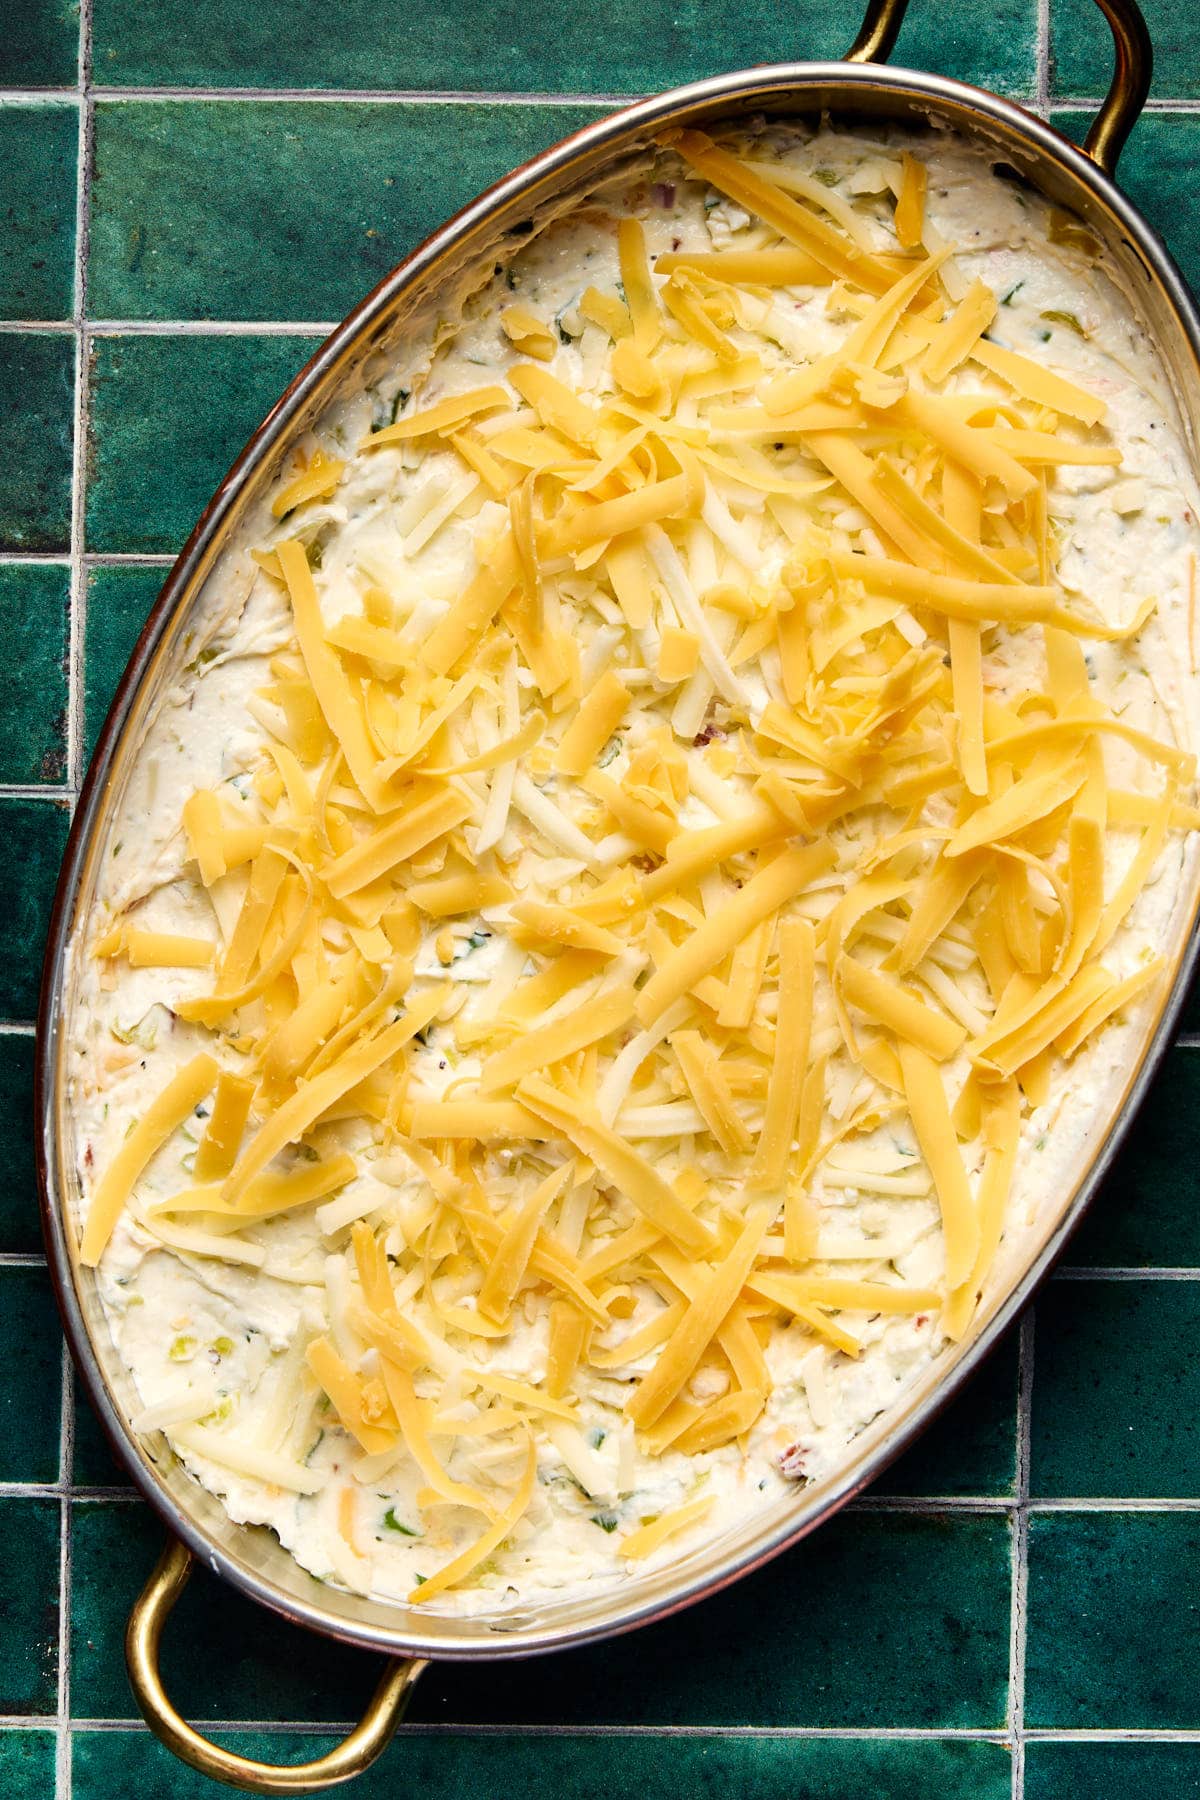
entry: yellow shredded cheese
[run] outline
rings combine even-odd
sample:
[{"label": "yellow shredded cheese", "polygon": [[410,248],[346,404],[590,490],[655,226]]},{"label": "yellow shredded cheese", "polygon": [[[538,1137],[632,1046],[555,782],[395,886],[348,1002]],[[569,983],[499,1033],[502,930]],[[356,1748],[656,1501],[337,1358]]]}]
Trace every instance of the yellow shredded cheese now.
[{"label": "yellow shredded cheese", "polygon": [[[757,147],[753,158],[691,129],[660,151],[697,215],[716,195],[751,223],[669,234],[646,194],[603,226],[607,253],[565,302],[518,282],[481,322],[497,356],[482,386],[435,348],[430,374],[356,450],[316,448],[282,472],[253,576],[291,618],[255,655],[248,715],[263,739],[245,774],[178,796],[179,853],[192,903],[176,930],[156,891],[106,916],[89,941],[89,979],[120,995],[137,970],[213,971],[163,980],[175,1029],[212,1046],[171,1075],[124,1136],[105,1135],[79,1254],[95,1266],[123,1212],[167,1254],[262,1271],[317,1310],[277,1379],[260,1443],[192,1408],[176,1434],[183,1449],[304,1498],[322,1489],[335,1580],[364,1589],[388,1530],[426,1575],[411,1604],[480,1587],[543,1522],[558,1465],[584,1490],[618,1560],[648,1558],[716,1510],[676,1475],[681,1460],[783,1454],[791,1419],[769,1403],[781,1344],[795,1345],[815,1427],[848,1358],[871,1360],[909,1331],[960,1340],[987,1291],[1011,1216],[1023,1122],[1053,1098],[1065,1064],[1147,999],[1166,970],[1162,946],[1138,943],[1140,897],[1162,870],[1171,832],[1200,828],[1193,753],[1155,733],[1101,678],[1155,612],[1144,583],[1115,622],[1062,567],[1072,468],[1101,485],[1123,457],[1103,399],[1064,374],[1051,336],[1044,359],[1004,347],[986,257],[964,282],[922,151],[877,164],[897,196],[893,216]],[[684,1501],[640,1514],[635,1458],[655,1458]],[[396,1476],[414,1522],[372,1520],[372,1496]],[[328,1478],[300,1463],[313,1419],[334,1443]],[[138,1021],[103,1047],[118,1077],[140,1055]],[[867,1236],[868,1210],[847,1194],[921,1223]],[[919,1283],[895,1274],[921,1237],[938,1247]],[[369,470],[371,533],[341,521]],[[598,1439],[587,1428],[617,1394],[625,1415]],[[797,350],[818,313],[820,354]],[[1089,660],[1082,639],[1118,646]]]}]

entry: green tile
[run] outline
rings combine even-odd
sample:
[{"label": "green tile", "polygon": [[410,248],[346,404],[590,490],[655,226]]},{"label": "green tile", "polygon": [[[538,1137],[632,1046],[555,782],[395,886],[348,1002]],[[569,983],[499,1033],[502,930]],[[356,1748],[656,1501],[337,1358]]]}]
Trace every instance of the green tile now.
[{"label": "green tile", "polygon": [[[1045,1289],[1037,1308],[1031,1450],[1031,1490],[1034,1496],[1185,1498],[1200,1496],[1200,1367],[1194,1353],[1200,1321],[1200,1282],[1056,1281]],[[1153,1344],[1153,1352],[1139,1355],[1136,1349]]]},{"label": "green tile", "polygon": [[68,548],[70,535],[75,351],[73,338],[66,334],[0,334],[0,425],[6,452],[0,464],[0,550],[62,551]]},{"label": "green tile", "polygon": [[55,1791],[56,1739],[52,1731],[45,1729],[17,1729],[0,1731],[0,1784],[10,1800],[43,1800]]},{"label": "green tile", "polygon": [[[460,1722],[797,1724],[997,1726],[1003,1716],[1007,1678],[1009,1538],[1001,1520],[862,1516],[832,1525],[808,1546],[694,1614],[626,1639],[619,1660],[604,1645],[540,1663],[535,1683],[526,1664],[502,1664],[485,1671],[440,1664],[424,1678],[412,1711],[415,1720]],[[372,1678],[373,1659],[326,1645],[251,1608],[201,1572],[194,1579],[166,1642],[167,1679],[180,1704],[195,1717],[342,1718],[353,1716]],[[129,1717],[131,1705],[122,1667],[113,1654],[130,1603],[162,1542],[161,1529],[141,1504],[79,1502],[74,1509],[73,1706],[84,1717]],[[912,1684],[910,1658],[914,1636],[922,1640],[922,1681]],[[697,1631],[705,1643],[721,1643],[722,1656],[696,1662]],[[870,1667],[863,1662],[861,1621],[872,1618]]]},{"label": "green tile", "polygon": [[[669,1725],[997,1727],[1004,1721],[1008,1676],[1010,1540],[1006,1520],[993,1516],[864,1513],[842,1515],[763,1571],[675,1619],[626,1636],[616,1654],[610,1644],[564,1653],[541,1663],[535,1682],[524,1664],[433,1666],[423,1679],[413,1703],[413,1719],[440,1723]],[[920,1680],[912,1677],[919,1645]]]},{"label": "green tile", "polygon": [[1141,1743],[1119,1742],[1052,1743],[1035,1741],[1026,1746],[1024,1791],[1026,1800],[1068,1800],[1072,1796],[1086,1796],[1086,1800],[1127,1800],[1130,1795],[1143,1794],[1150,1800],[1170,1796],[1170,1800],[1197,1800],[1200,1795],[1200,1743]]},{"label": "green tile", "polygon": [[[488,1734],[484,1736],[430,1735],[404,1729],[374,1768],[354,1782],[355,1800],[394,1800],[399,1793],[421,1794],[422,1800],[495,1800],[514,1793],[549,1794],[559,1800],[673,1800],[723,1800],[732,1793],[745,1800],[907,1800],[907,1796],[936,1795],[938,1800],[1007,1800],[1012,1785],[1008,1752],[1002,1745],[955,1741],[803,1740],[772,1738]],[[81,1731],[73,1737],[73,1800],[111,1800],[112,1795],[169,1794],[172,1800],[216,1800],[225,1790],[179,1764],[147,1733]],[[293,1733],[223,1734],[221,1741],[244,1755],[278,1761],[307,1759],[327,1749],[331,1740]],[[526,1680],[536,1679],[536,1665],[525,1665]]]},{"label": "green tile", "polygon": [[25,1022],[36,1016],[41,960],[49,914],[69,825],[66,807],[49,801],[2,799],[0,803],[0,864],[9,872],[4,919],[0,931],[0,1019]]},{"label": "green tile", "polygon": [[259,423],[321,340],[317,337],[155,336],[97,338],[90,368],[90,448],[86,530],[90,551],[154,553],[179,550],[223,475]]},{"label": "green tile", "polygon": [[122,1466],[118,1463],[95,1414],[77,1370],[73,1374],[74,1406],[73,1457],[73,1486],[80,1488],[122,1488],[134,1492],[132,1481]]},{"label": "green tile", "polygon": [[68,703],[69,573],[63,566],[19,565],[0,566],[0,636],[5,652],[0,668],[0,783],[62,783],[66,771],[66,711]]},{"label": "green tile", "polygon": [[1010,1332],[958,1396],[915,1444],[879,1479],[872,1490],[875,1494],[905,1496],[1008,1496],[1016,1490],[1018,1335]]},{"label": "green tile", "polygon": [[1025,1718],[1029,1726],[1065,1728],[1195,1728],[1200,1726],[1200,1694],[1195,1679],[1196,1647],[1200,1633],[1200,1515],[1192,1513],[1102,1513],[1033,1515],[1030,1522]]},{"label": "green tile", "polygon": [[1168,1054],[1126,1143],[1065,1254],[1069,1264],[1095,1267],[1200,1266],[1200,1213],[1195,1206],[1194,1172],[1200,1160],[1200,1049],[1176,1048]]},{"label": "green tile", "polygon": [[8,1549],[0,1564],[0,1715],[54,1714],[57,1696],[60,1506],[57,1500],[7,1496],[0,1498],[0,1539]]},{"label": "green tile", "polygon": [[[189,1718],[345,1720],[357,1715],[379,1676],[380,1658],[342,1647],[284,1622],[239,1596],[203,1569],[196,1570],[164,1636],[163,1674],[173,1699]],[[73,1506],[72,1707],[78,1717],[129,1718],[136,1716],[120,1649],[128,1612],[163,1545],[163,1528],[141,1501],[79,1501]]]},{"label": "green tile", "polygon": [[6,0],[4,30],[0,37],[0,85],[14,87],[74,86],[78,76],[79,44],[79,0]]},{"label": "green tile", "polygon": [[95,316],[118,318],[210,318],[333,321],[347,311],[420,240],[489,182],[597,115],[598,108],[573,106],[384,105],[358,102],[103,102],[96,108],[96,177],[92,209],[89,302]]},{"label": "green tile", "polygon": [[84,641],[84,757],[90,758],[118,682],[168,570],[163,567],[98,567],[88,577],[88,605]]},{"label": "green tile", "polygon": [[[1051,92],[1059,95],[1103,97],[1108,88],[1113,72],[1113,39],[1093,0],[1051,0]],[[1154,57],[1153,95],[1179,98],[1200,95],[1200,15],[1194,7],[1171,0],[1138,0],[1152,38]]]},{"label": "green tile", "polygon": [[[642,94],[723,71],[776,61],[839,57],[857,30],[856,9],[805,0],[783,10],[767,0],[685,0],[670,7],[661,0],[605,0],[587,9],[552,0],[538,11],[536,29],[519,0],[439,0],[399,17],[369,0],[346,0],[334,11],[313,0],[264,0],[248,12],[237,0],[201,0],[186,9],[146,8],[136,0],[95,0],[95,77],[104,84],[422,90]],[[942,13],[914,6],[894,60],[1010,91],[1029,91],[1034,77],[1034,0],[1003,0],[995,8]]]},{"label": "green tile", "polygon": [[42,1268],[0,1267],[0,1364],[6,1373],[0,1389],[0,1481],[53,1483],[58,1477],[61,1401],[62,1333],[47,1272]]},{"label": "green tile", "polygon": [[31,1035],[6,1032],[0,1034],[0,1165],[5,1175],[0,1184],[0,1253],[25,1253],[42,1248],[33,1153],[33,1081],[34,1041]]},{"label": "green tile", "polygon": [[75,228],[79,121],[77,108],[71,104],[0,105],[0,166],[5,170],[3,211],[0,215],[0,318],[22,320],[59,320],[71,318],[74,292]]},{"label": "green tile", "polygon": [[[1191,202],[1200,156],[1200,115],[1156,113],[1142,117],[1121,156],[1118,183],[1162,236],[1193,289],[1200,287],[1200,211]],[[1051,122],[1077,142],[1082,142],[1092,118],[1091,111],[1054,109]],[[1193,1006],[1192,1024],[1197,1016]]]}]

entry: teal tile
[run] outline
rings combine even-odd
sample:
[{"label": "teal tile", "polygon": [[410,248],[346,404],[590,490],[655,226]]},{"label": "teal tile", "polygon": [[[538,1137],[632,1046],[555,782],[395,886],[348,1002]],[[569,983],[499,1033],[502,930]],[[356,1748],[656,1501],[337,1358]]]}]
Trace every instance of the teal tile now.
[{"label": "teal tile", "polygon": [[78,74],[79,46],[79,0],[7,0],[3,32],[0,36],[0,86],[16,87],[75,86]]},{"label": "teal tile", "polygon": [[73,1395],[74,1417],[72,1463],[72,1483],[75,1488],[119,1488],[134,1492],[131,1479],[116,1459],[91,1405],[77,1370],[73,1374]]},{"label": "teal tile", "polygon": [[[561,0],[540,8],[535,29],[519,0],[435,0],[400,17],[365,0],[346,0],[333,11],[312,0],[265,0],[248,12],[234,0],[202,0],[186,9],[146,8],[136,0],[95,0],[94,19],[96,79],[104,84],[420,90],[642,94],[723,71],[776,61],[840,57],[857,30],[856,9],[807,0],[782,10],[767,0],[684,0],[672,6],[658,0],[605,0],[585,10]],[[894,60],[1010,91],[1028,91],[1033,83],[1035,31],[1034,0],[1003,0],[993,8],[935,14],[914,6]]]},{"label": "teal tile", "polygon": [[36,1016],[41,961],[47,923],[69,825],[66,807],[49,801],[0,799],[0,864],[9,872],[4,919],[0,931],[0,1019],[25,1022]]},{"label": "teal tile", "polygon": [[68,703],[69,571],[60,566],[14,564],[0,567],[0,636],[5,652],[0,668],[0,783],[62,783],[66,768],[66,712]]},{"label": "teal tile", "polygon": [[56,1737],[49,1729],[0,1729],[0,1784],[11,1800],[42,1800],[54,1792],[56,1757]]},{"label": "teal tile", "polygon": [[0,1537],[8,1551],[0,1561],[0,1715],[52,1715],[56,1708],[57,1689],[60,1532],[60,1506],[57,1500],[7,1496],[0,1498]]},{"label": "teal tile", "polygon": [[[1191,202],[1200,155],[1200,115],[1157,113],[1143,115],[1123,152],[1119,169],[1119,184],[1162,236],[1193,289],[1200,287],[1200,211]],[[1074,140],[1082,142],[1092,118],[1090,111],[1056,109],[1051,114],[1052,122]]]},{"label": "teal tile", "polygon": [[1065,1260],[1073,1265],[1097,1267],[1200,1266],[1200,1215],[1195,1204],[1193,1176],[1200,1159],[1200,1049],[1176,1048],[1168,1054],[1126,1143],[1067,1250]]},{"label": "teal tile", "polygon": [[0,165],[5,171],[5,195],[0,220],[0,318],[19,320],[59,320],[71,318],[74,286],[76,196],[79,122],[77,108],[70,104],[0,105]]},{"label": "teal tile", "polygon": [[[797,1740],[784,1738],[545,1735],[432,1736],[404,1728],[376,1766],[353,1783],[356,1800],[393,1800],[401,1793],[421,1794],[422,1800],[498,1800],[515,1793],[553,1795],[555,1800],[655,1800],[727,1800],[894,1800],[930,1794],[940,1800],[1007,1800],[1011,1787],[1010,1757],[1002,1744],[951,1741]],[[171,1800],[216,1800],[227,1791],[178,1763],[146,1732],[83,1731],[73,1734],[73,1800],[112,1800],[112,1795],[170,1795]],[[223,1734],[222,1741],[245,1756],[296,1762],[324,1752],[332,1740],[291,1733]],[[536,1680],[536,1665],[526,1665],[526,1680]]]},{"label": "teal tile", "polygon": [[47,1271],[43,1268],[0,1267],[0,1364],[6,1372],[0,1390],[0,1481],[52,1483],[58,1478],[62,1374],[62,1334]]},{"label": "teal tile", "polygon": [[1010,1540],[1006,1520],[993,1516],[864,1513],[842,1515],[765,1570],[674,1619],[624,1637],[617,1652],[606,1644],[554,1656],[541,1664],[533,1681],[527,1665],[434,1665],[423,1678],[413,1703],[413,1720],[442,1723],[684,1726],[999,1727],[1004,1720],[1008,1678]]},{"label": "teal tile", "polygon": [[1200,1624],[1200,1514],[1162,1512],[1033,1515],[1030,1521],[1025,1719],[1028,1726],[1089,1729],[1195,1728],[1200,1726],[1200,1694],[1195,1679],[1195,1660]]},{"label": "teal tile", "polygon": [[154,553],[178,550],[242,446],[319,343],[319,337],[165,336],[102,337],[94,341],[90,371],[90,449],[86,528],[89,551]]},{"label": "teal tile", "polygon": [[0,550],[66,551],[70,536],[75,349],[70,335],[0,333],[0,425],[6,452],[0,464]]},{"label": "teal tile", "polygon": [[[187,1717],[254,1720],[346,1720],[360,1711],[379,1676],[381,1659],[343,1647],[286,1623],[240,1597],[202,1568],[196,1570],[165,1634],[162,1664],[168,1692]],[[163,1546],[164,1530],[141,1501],[83,1501],[73,1505],[72,1707],[75,1715],[92,1718],[135,1718],[121,1651],[127,1613]]]},{"label": "teal tile", "polygon": [[[1051,92],[1057,95],[1101,98],[1108,89],[1114,65],[1112,36],[1093,0],[1051,0]],[[1175,0],[1138,0],[1152,38],[1154,57],[1153,95],[1176,98],[1200,96],[1200,12]]]},{"label": "teal tile", "polygon": [[0,1185],[0,1253],[25,1253],[42,1248],[33,1153],[33,1081],[34,1041],[31,1035],[6,1032],[0,1034],[0,1166],[5,1173]]},{"label": "teal tile", "polygon": [[1024,1791],[1026,1800],[1067,1800],[1073,1796],[1086,1796],[1086,1800],[1129,1800],[1130,1795],[1142,1794],[1149,1800],[1170,1796],[1170,1800],[1200,1800],[1200,1743],[1060,1742],[1034,1742],[1026,1746]]},{"label": "teal tile", "polygon": [[90,759],[116,687],[168,570],[160,567],[116,567],[95,568],[88,577],[88,603],[84,642],[84,755]]},{"label": "teal tile", "polygon": [[89,304],[96,317],[330,321],[344,314],[424,236],[488,183],[592,118],[602,109],[577,106],[507,106],[248,102],[102,102],[96,108],[96,175],[91,223]]},{"label": "teal tile", "polygon": [[1054,1281],[1044,1290],[1037,1307],[1031,1446],[1031,1490],[1034,1496],[1189,1498],[1200,1496],[1200,1368],[1194,1350],[1200,1323],[1200,1282]]},{"label": "teal tile", "polygon": [[959,1395],[919,1439],[874,1485],[873,1494],[902,1496],[973,1496],[1006,1497],[1016,1490],[1018,1339],[1015,1330],[1005,1338]]}]

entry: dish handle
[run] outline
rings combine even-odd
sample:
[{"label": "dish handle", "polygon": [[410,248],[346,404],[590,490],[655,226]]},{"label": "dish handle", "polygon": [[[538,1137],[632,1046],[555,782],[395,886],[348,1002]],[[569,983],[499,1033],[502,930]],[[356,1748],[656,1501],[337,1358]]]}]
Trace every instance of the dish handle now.
[{"label": "dish handle", "polygon": [[[1112,31],[1115,55],[1114,72],[1110,88],[1088,132],[1083,148],[1106,176],[1114,177],[1120,153],[1144,106],[1149,90],[1153,65],[1153,50],[1146,24],[1136,0],[1096,0]],[[863,24],[844,60],[857,63],[885,62],[895,45],[908,5],[908,0],[869,0]]]},{"label": "dish handle", "polygon": [[210,1778],[258,1795],[297,1795],[323,1790],[348,1781],[364,1771],[385,1749],[404,1714],[415,1682],[427,1664],[419,1659],[391,1659],[361,1719],[349,1735],[324,1756],[298,1765],[274,1765],[244,1758],[204,1738],[183,1719],[165,1693],[159,1666],[159,1647],[163,1628],[191,1574],[193,1554],[177,1539],[166,1547],[131,1611],[126,1633],[126,1660],[131,1687],[140,1710],[151,1730],[174,1755]]}]

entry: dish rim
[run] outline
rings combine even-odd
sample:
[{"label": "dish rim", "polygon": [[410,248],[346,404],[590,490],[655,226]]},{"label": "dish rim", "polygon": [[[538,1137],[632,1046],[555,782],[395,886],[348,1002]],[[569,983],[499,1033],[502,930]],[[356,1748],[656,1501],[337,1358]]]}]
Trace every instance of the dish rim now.
[{"label": "dish rim", "polygon": [[[482,1616],[438,1617],[443,1631],[435,1637],[405,1628],[414,1615],[396,1606],[397,1627],[365,1628],[292,1593],[232,1556],[172,1493],[136,1442],[128,1417],[113,1399],[83,1306],[62,1161],[58,1116],[65,1058],[65,979],[81,890],[111,814],[109,791],[138,721],[133,716],[172,624],[194,602],[252,498],[259,477],[317,397],[419,284],[437,285],[439,264],[523,204],[653,130],[753,112],[812,114],[814,105],[853,117],[856,96],[888,94],[892,123],[921,110],[977,142],[988,126],[1030,154],[1040,171],[1048,162],[1073,192],[1083,191],[1110,215],[1174,316],[1179,341],[1154,332],[1158,349],[1186,348],[1200,383],[1200,314],[1161,239],[1109,176],[1081,149],[1016,103],[951,78],[877,64],[795,62],[721,75],[654,96],[597,120],[507,175],[454,215],[376,286],[315,352],[247,443],[214,494],[165,581],[114,696],[77,804],[51,912],[37,1028],[34,1113],[39,1192],[50,1272],[72,1354],[109,1440],[137,1486],[177,1538],[235,1588],[299,1624],[365,1648],[451,1660],[526,1657],[614,1636],[667,1617],[758,1569],[826,1521],[874,1479],[949,1403],[1017,1316],[1060,1252],[1111,1167],[1164,1056],[1200,955],[1200,875],[1194,876],[1190,922],[1176,969],[1119,1105],[1058,1224],[998,1307],[920,1403],[899,1412],[879,1445],[848,1464],[807,1506],[800,1491],[794,1517],[758,1531],[749,1547],[710,1558],[654,1597],[621,1601],[627,1588],[615,1583],[603,1616],[510,1639]],[[462,1626],[464,1642],[448,1646],[454,1626]],[[1200,471],[1195,443],[1190,444],[1193,471]]]}]

